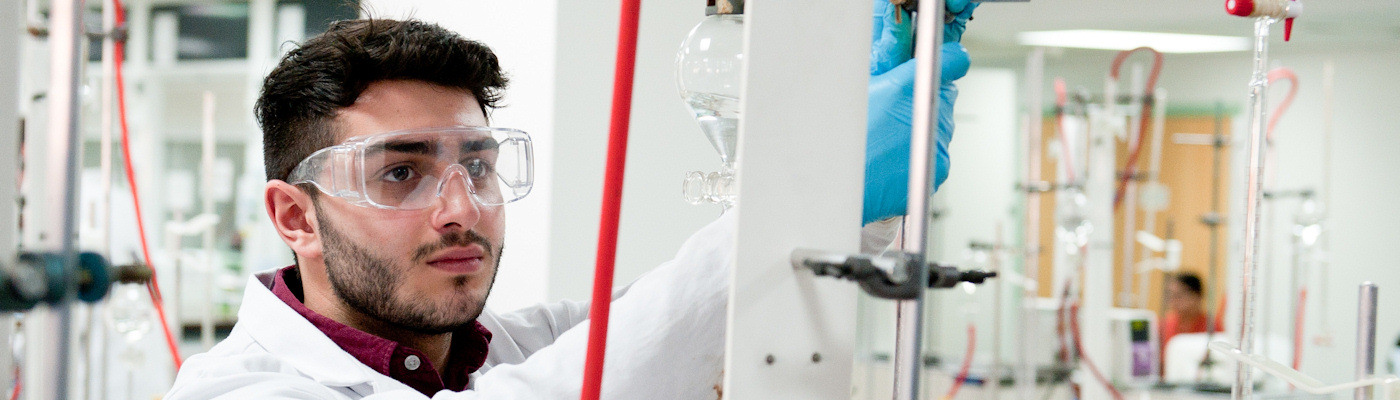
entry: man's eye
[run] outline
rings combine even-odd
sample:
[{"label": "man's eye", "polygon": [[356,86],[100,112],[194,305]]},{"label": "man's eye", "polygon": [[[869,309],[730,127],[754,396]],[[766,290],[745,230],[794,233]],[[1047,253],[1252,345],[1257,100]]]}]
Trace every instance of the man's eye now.
[{"label": "man's eye", "polygon": [[492,172],[492,167],[490,163],[480,158],[473,158],[462,164],[473,179],[481,178],[486,176]]},{"label": "man's eye", "polygon": [[383,174],[383,179],[392,182],[404,182],[415,178],[419,175],[413,169],[407,166],[399,166],[391,169]]}]

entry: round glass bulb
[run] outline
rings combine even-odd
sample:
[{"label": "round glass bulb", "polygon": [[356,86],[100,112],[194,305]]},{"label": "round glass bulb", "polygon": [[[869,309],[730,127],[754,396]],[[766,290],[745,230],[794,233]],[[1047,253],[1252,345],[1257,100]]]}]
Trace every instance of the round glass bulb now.
[{"label": "round glass bulb", "polygon": [[703,132],[719,154],[726,167],[732,167],[737,144],[738,121],[741,116],[739,102],[743,63],[743,15],[721,14],[708,17],[694,27],[677,52],[677,82],[679,91]]},{"label": "round glass bulb", "polygon": [[144,285],[136,284],[118,284],[113,286],[107,310],[109,322],[114,331],[123,336],[130,344],[141,340],[152,327],[153,310],[151,305],[145,296],[146,292]]}]

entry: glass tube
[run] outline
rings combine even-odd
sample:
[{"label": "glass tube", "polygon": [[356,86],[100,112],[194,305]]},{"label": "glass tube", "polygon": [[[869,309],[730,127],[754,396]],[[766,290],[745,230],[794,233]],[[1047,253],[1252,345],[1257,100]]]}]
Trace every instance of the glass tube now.
[{"label": "glass tube", "polygon": [[[1262,192],[1262,181],[1265,155],[1264,148],[1265,124],[1266,120],[1265,97],[1267,86],[1267,51],[1269,31],[1274,19],[1267,17],[1256,18],[1254,30],[1255,47],[1250,85],[1249,109],[1251,113],[1248,180],[1245,214],[1245,230],[1243,254],[1239,350],[1245,354],[1252,354],[1256,295],[1254,290],[1258,257],[1259,209]],[[1249,399],[1253,397],[1252,366],[1238,363],[1235,381],[1232,388],[1232,400]]]}]

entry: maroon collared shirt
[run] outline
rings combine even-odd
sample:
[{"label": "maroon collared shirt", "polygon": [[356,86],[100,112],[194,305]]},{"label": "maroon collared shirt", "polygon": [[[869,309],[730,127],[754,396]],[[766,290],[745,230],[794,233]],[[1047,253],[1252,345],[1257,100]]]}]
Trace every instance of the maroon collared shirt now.
[{"label": "maroon collared shirt", "polygon": [[448,357],[440,375],[423,352],[390,340],[361,331],[314,312],[304,305],[301,279],[297,267],[293,265],[280,270],[275,276],[271,289],[272,293],[305,318],[341,348],[361,362],[378,372],[401,382],[430,397],[441,390],[462,391],[468,387],[469,375],[483,366],[487,355],[491,334],[481,323],[473,321],[472,326],[453,332]]}]

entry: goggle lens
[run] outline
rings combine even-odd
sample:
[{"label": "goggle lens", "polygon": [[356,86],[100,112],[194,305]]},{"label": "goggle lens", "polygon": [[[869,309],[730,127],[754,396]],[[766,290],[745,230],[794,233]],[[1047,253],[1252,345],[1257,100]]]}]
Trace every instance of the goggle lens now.
[{"label": "goggle lens", "polygon": [[482,205],[500,205],[519,199],[528,193],[532,181],[528,162],[530,150],[527,139],[492,134],[487,131],[446,135],[439,133],[427,133],[396,135],[373,139],[365,143],[363,150],[364,192],[368,200],[380,206],[404,209],[415,209],[427,207],[446,189],[452,178],[463,179],[464,186]]}]

